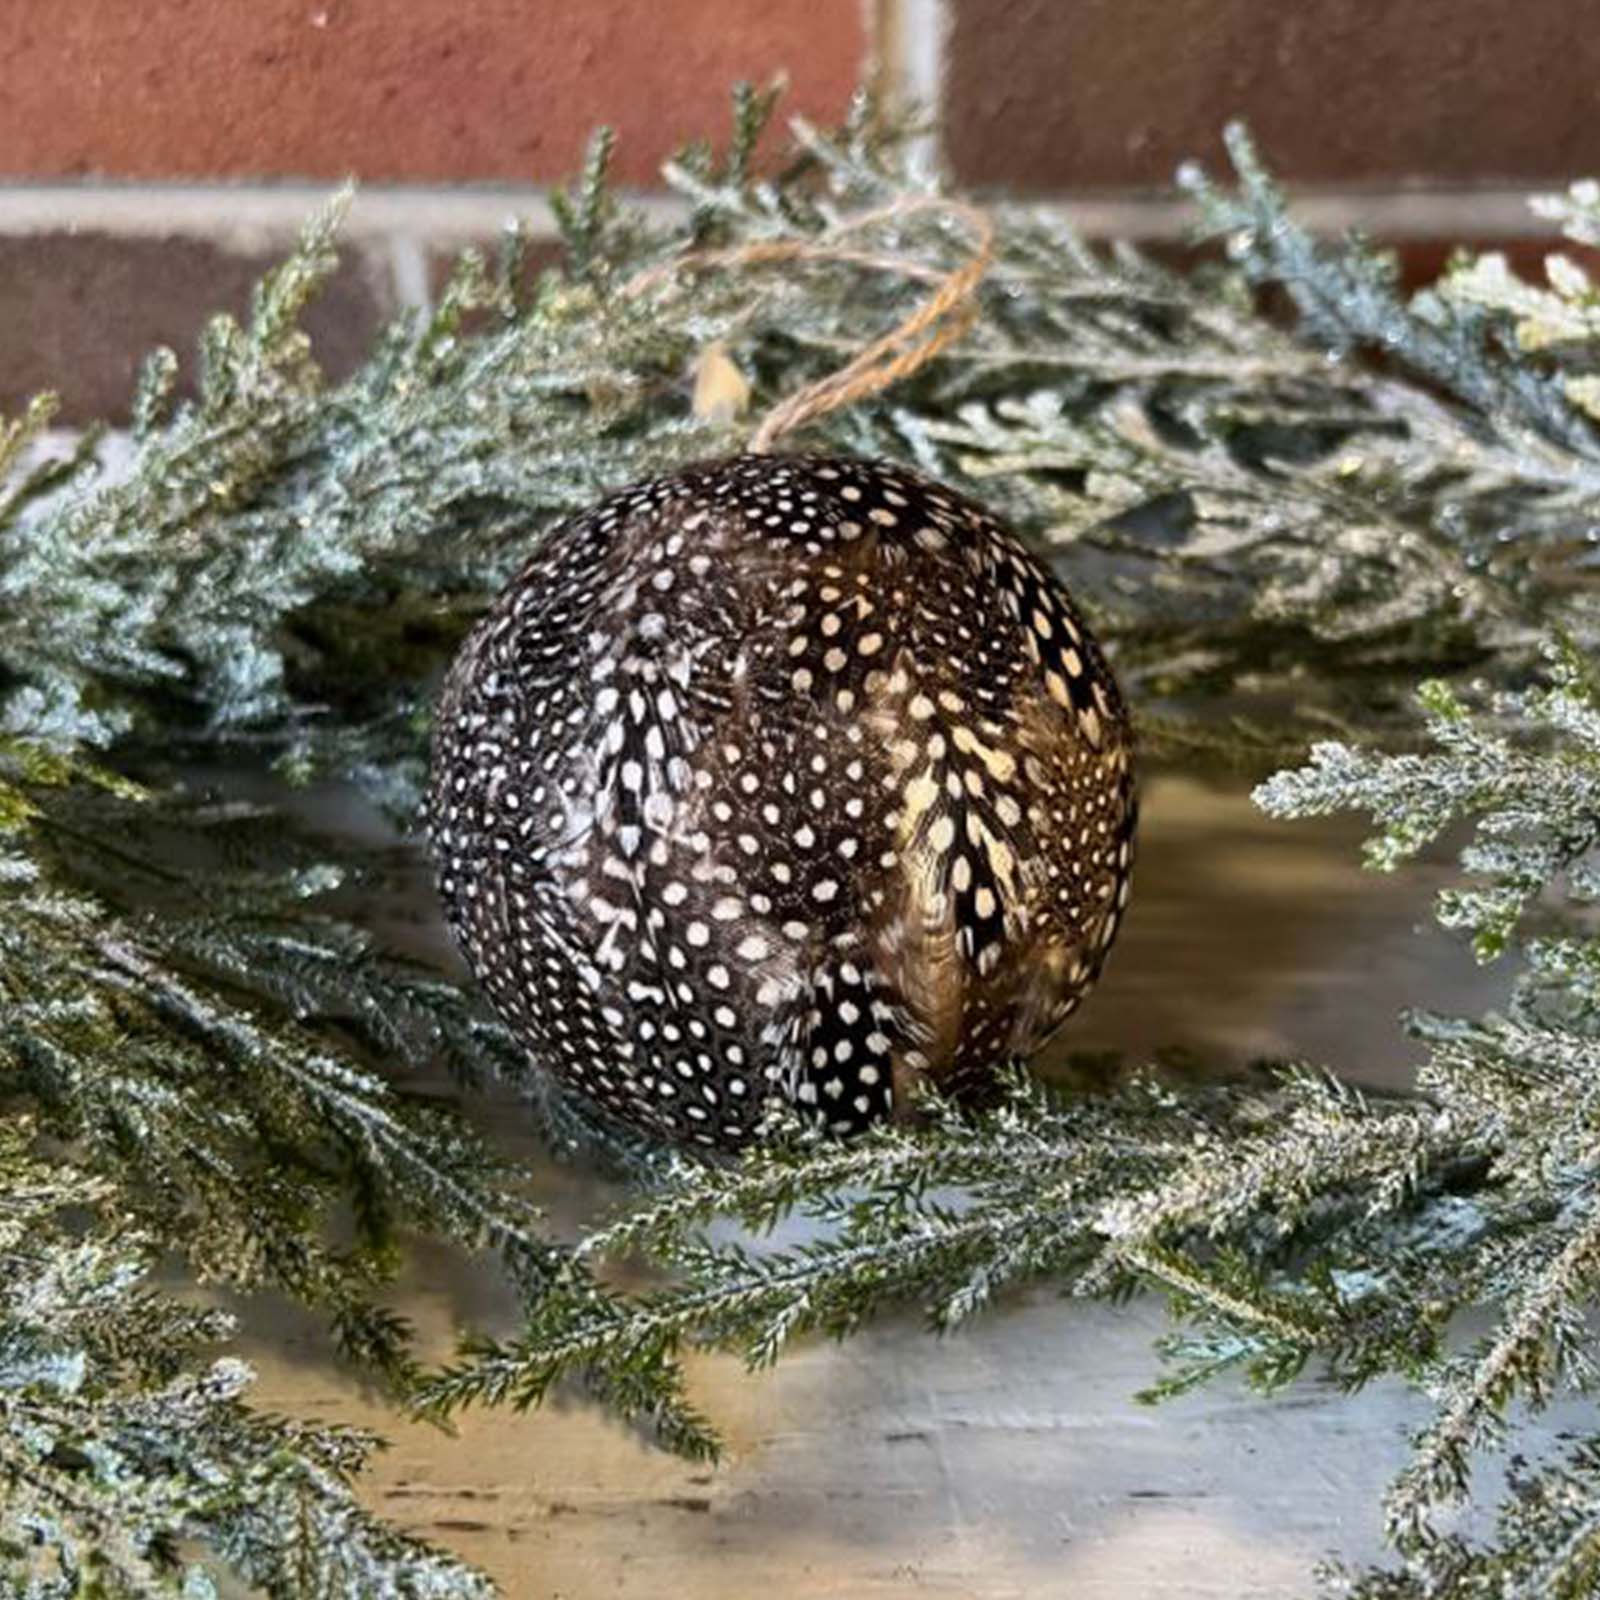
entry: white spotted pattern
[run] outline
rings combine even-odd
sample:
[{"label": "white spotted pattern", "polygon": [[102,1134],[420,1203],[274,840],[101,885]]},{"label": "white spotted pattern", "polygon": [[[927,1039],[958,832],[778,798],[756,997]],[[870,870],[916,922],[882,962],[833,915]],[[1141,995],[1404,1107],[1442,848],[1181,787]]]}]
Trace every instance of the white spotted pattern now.
[{"label": "white spotted pattern", "polygon": [[1001,525],[969,500],[896,467],[846,459],[745,457],[705,465],[625,491],[555,529],[463,645],[440,702],[428,820],[450,926],[493,1002],[539,1061],[627,1122],[673,1142],[735,1150],[758,1137],[764,1110],[783,1101],[844,1134],[906,1107],[909,1088],[925,1075],[960,1095],[981,1096],[999,1065],[1032,1054],[1075,1008],[1097,975],[1126,904],[1135,812],[1126,713],[1105,662],[1063,588]]}]

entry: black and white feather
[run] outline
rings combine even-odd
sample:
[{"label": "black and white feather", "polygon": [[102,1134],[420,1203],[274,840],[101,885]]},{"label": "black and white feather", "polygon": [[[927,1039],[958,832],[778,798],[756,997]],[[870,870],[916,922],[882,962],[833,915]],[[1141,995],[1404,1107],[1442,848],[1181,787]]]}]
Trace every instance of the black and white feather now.
[{"label": "black and white feather", "polygon": [[438,712],[429,823],[450,927],[492,1000],[542,1064],[634,1126],[672,1142],[735,1149],[759,1137],[765,1111],[782,1102],[845,1134],[905,1108],[923,1077],[958,1095],[980,1095],[998,1066],[1033,1054],[1075,1008],[1097,975],[1126,904],[1135,812],[1127,715],[1107,666],[1063,588],[981,507],[900,467],[840,458],[747,456],[698,466],[622,492],[555,529],[471,635],[451,671]]}]

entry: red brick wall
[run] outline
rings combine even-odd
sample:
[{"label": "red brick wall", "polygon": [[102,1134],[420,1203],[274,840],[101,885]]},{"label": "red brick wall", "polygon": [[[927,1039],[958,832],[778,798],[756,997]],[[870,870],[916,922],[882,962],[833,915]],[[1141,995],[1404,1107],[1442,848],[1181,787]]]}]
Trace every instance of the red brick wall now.
[{"label": "red brick wall", "polygon": [[4,0],[0,5],[0,174],[26,178],[102,176],[124,179],[339,178],[425,182],[546,181],[568,175],[595,123],[610,122],[621,132],[618,175],[645,184],[677,142],[725,130],[729,85],[788,69],[793,109],[823,120],[838,118],[861,71],[867,47],[864,0],[334,0]]},{"label": "red brick wall", "polygon": [[[353,174],[366,185],[543,185],[570,177],[596,124],[607,121],[620,133],[614,171],[632,185],[655,184],[661,161],[686,139],[725,135],[732,83],[788,74],[787,107],[826,124],[840,117],[866,66],[875,13],[865,0],[207,0],[0,0],[0,413],[9,414],[42,387],[60,391],[65,421],[124,416],[140,358],[159,342],[187,356],[212,309],[246,310],[250,288],[327,184]],[[344,268],[307,319],[325,364],[336,374],[359,358],[384,317],[438,274],[437,203],[419,194],[390,234],[371,238],[352,228]],[[272,186],[288,179],[315,186],[279,204],[267,227],[240,209],[251,193],[219,192],[197,228],[194,207],[178,223],[170,183]],[[104,182],[141,183],[133,216],[103,207]],[[508,200],[481,213],[485,236],[520,203]],[[68,221],[43,212],[38,197],[60,192]],[[420,262],[408,276],[396,262]]]},{"label": "red brick wall", "polygon": [[[1249,119],[1274,169],[1288,181],[1333,186],[1339,221],[1385,218],[1375,231],[1409,245],[1413,263],[1437,264],[1446,239],[1517,239],[1524,213],[1508,192],[1600,171],[1600,12],[1570,0],[1117,0],[0,0],[0,413],[46,384],[62,389],[69,419],[122,412],[138,358],[155,341],[187,351],[210,309],[245,306],[249,285],[327,183],[351,173],[369,186],[400,185],[382,228],[352,226],[346,267],[312,320],[333,369],[352,362],[389,311],[426,295],[445,241],[483,235],[575,167],[590,129],[604,120],[620,130],[619,174],[646,187],[675,143],[724,131],[731,83],[789,74],[788,111],[835,120],[874,53],[891,85],[933,101],[941,123],[934,140],[961,184],[1067,199],[1160,193],[1181,157],[1217,158],[1216,131],[1231,116]],[[1096,213],[1109,231],[1175,231],[1181,212],[1149,208]],[[477,193],[475,220],[440,230],[442,210]],[[1413,185],[1439,201],[1423,225]],[[187,207],[173,185],[210,185]]]},{"label": "red brick wall", "polygon": [[1181,159],[1215,155],[1217,128],[1230,118],[1245,117],[1277,170],[1288,179],[1363,184],[1403,181],[1558,180],[1600,169],[1600,10],[1579,0],[1040,0],[952,0],[945,97],[947,151],[957,175],[970,183],[1049,190],[1164,185]]},{"label": "red brick wall", "polygon": [[[930,26],[940,0],[5,0],[0,5],[0,177],[158,179],[360,178],[407,182],[548,181],[567,172],[596,121],[621,128],[620,172],[645,184],[676,140],[722,129],[729,83],[788,70],[791,108],[823,120],[838,115],[878,36],[893,43]],[[1246,115],[1286,177],[1325,182],[1548,180],[1600,166],[1600,15],[1574,0],[1093,0],[941,0],[946,19],[942,105],[947,153],[962,180],[1048,191],[1161,186],[1181,157],[1210,152],[1221,121]]]},{"label": "red brick wall", "polygon": [[838,117],[867,53],[861,0],[806,0],[805,5],[715,0],[252,0],[12,0],[0,10],[0,171],[27,179],[100,174],[114,178],[363,178],[431,182],[536,181],[565,175],[595,122],[616,122],[627,133],[618,156],[621,175],[644,183],[679,139],[723,131],[729,83],[789,68],[793,106],[814,117]]}]

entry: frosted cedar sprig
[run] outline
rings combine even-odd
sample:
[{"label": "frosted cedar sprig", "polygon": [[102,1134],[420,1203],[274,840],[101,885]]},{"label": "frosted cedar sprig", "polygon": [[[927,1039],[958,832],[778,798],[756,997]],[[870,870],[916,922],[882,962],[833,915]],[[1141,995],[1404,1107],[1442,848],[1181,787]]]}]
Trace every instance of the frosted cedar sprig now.
[{"label": "frosted cedar sprig", "polygon": [[[467,1351],[438,1400],[535,1400],[569,1377],[682,1449],[712,1450],[715,1435],[678,1388],[678,1350],[706,1339],[770,1361],[807,1327],[845,1335],[884,1306],[918,1302],[944,1327],[1040,1277],[1081,1293],[1159,1286],[1187,1320],[1170,1345],[1175,1388],[1236,1367],[1270,1388],[1320,1359],[1345,1383],[1395,1371],[1437,1388],[1441,1418],[1391,1505],[1403,1570],[1352,1579],[1363,1597],[1585,1592],[1599,1519],[1592,1444],[1512,1482],[1494,1545],[1472,1548],[1434,1532],[1433,1516],[1506,1403],[1582,1378],[1599,961],[1581,909],[1592,892],[1595,602],[1583,574],[1597,498],[1592,290],[1569,262],[1535,292],[1483,256],[1408,301],[1379,253],[1308,238],[1237,136],[1238,183],[1197,191],[1229,265],[1174,272],[1125,247],[1092,248],[1048,214],[997,206],[994,254],[967,336],[889,394],[820,419],[808,443],[908,462],[990,503],[1074,576],[1136,697],[1164,704],[1169,747],[1253,764],[1331,725],[1344,749],[1270,792],[1275,809],[1375,808],[1395,861],[1453,820],[1483,819],[1445,920],[1526,962],[1505,1017],[1412,1019],[1428,1054],[1420,1102],[1366,1100],[1313,1073],[1269,1093],[1135,1088],[1098,1103],[1021,1092],[976,1124],[942,1115],[843,1151],[795,1146],[742,1168],[681,1169],[572,1255],[544,1239],[506,1171],[456,1124],[413,1105],[382,1074],[443,1056],[462,1080],[519,1080],[563,1148],[604,1147],[646,1179],[661,1164],[548,1087],[450,974],[398,959],[329,897],[386,869],[351,840],[310,840],[268,804],[231,812],[181,788],[186,774],[222,758],[269,782],[348,777],[405,820],[419,790],[436,666],[549,524],[615,487],[742,443],[741,423],[695,417],[687,379],[700,352],[720,344],[762,408],[838,367],[915,305],[922,284],[816,256],[789,274],[671,276],[686,253],[818,238],[864,212],[889,218],[859,246],[931,268],[960,246],[900,157],[895,128],[864,98],[834,133],[798,125],[794,159],[770,177],[752,164],[772,96],[741,94],[729,151],[685,150],[668,172],[690,209],[683,223],[648,227],[608,190],[604,140],[560,207],[570,261],[528,283],[524,237],[464,258],[431,317],[398,319],[347,382],[328,383],[297,318],[334,263],[335,216],[320,217],[241,322],[217,318],[204,336],[193,399],[171,351],[145,364],[128,436],[49,440],[47,400],[0,435],[0,1083],[0,1230],[20,1218],[39,1289],[7,1305],[0,1430],[6,1582],[66,1600],[100,1561],[130,1593],[161,1593],[224,1565],[279,1593],[483,1594],[484,1580],[366,1520],[343,1487],[367,1442],[256,1416],[237,1368],[196,1353],[226,1329],[147,1292],[152,1253],[180,1247],[203,1273],[279,1286],[326,1310],[349,1349],[413,1383],[405,1326],[380,1301],[408,1225],[498,1250],[531,1308],[524,1337]],[[1436,749],[1410,767],[1355,746],[1361,732],[1414,739],[1389,710],[1413,681],[1481,673],[1503,701],[1440,689],[1426,703]],[[656,1253],[669,1276],[647,1301],[606,1284],[608,1252]],[[795,1214],[825,1234],[803,1247],[706,1240],[734,1220],[759,1231]],[[1452,1317],[1479,1303],[1507,1308],[1482,1351],[1446,1354]],[[1248,723],[1189,713],[1212,690],[1268,692]],[[1574,238],[1600,234],[1594,188],[1553,203]],[[1286,286],[1301,318],[1286,328],[1252,302],[1253,283]],[[620,287],[663,268],[672,293],[623,297]],[[349,1204],[356,1238],[335,1245],[325,1224]],[[1569,641],[1538,690],[1543,641]],[[91,1208],[90,1232],[47,1221]]]}]

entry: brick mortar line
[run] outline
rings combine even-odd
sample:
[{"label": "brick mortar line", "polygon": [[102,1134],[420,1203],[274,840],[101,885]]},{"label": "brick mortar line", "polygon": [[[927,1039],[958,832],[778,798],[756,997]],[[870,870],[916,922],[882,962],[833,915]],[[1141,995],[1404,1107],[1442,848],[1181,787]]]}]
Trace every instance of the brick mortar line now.
[{"label": "brick mortar line", "polygon": [[949,33],[948,0],[864,0],[868,10],[868,26],[872,55],[884,70],[891,104],[903,109],[912,104],[932,117],[928,131],[910,141],[908,152],[912,173],[921,178],[931,177],[941,166],[942,145],[940,121],[945,58]]},{"label": "brick mortar line", "polygon": [[[44,232],[97,232],[145,238],[177,235],[212,240],[244,251],[278,245],[298,232],[305,220],[337,192],[339,184],[307,182],[273,184],[164,184],[0,185],[0,235],[12,236]],[[344,232],[354,240],[383,240],[401,233],[440,243],[483,241],[516,217],[537,237],[551,237],[557,232],[546,186],[478,188],[374,185],[357,191]],[[684,203],[669,195],[624,193],[627,200],[662,222],[677,221],[687,213]]]},{"label": "brick mortar line", "polygon": [[[245,251],[280,246],[338,187],[332,183],[264,185],[0,185],[0,237],[50,232],[87,232],[139,238],[190,237]],[[1389,237],[1478,239],[1553,236],[1554,225],[1528,211],[1526,197],[1547,184],[1526,189],[1497,185],[1491,188],[1291,189],[1292,210],[1305,224],[1321,231],[1360,226]],[[400,237],[445,246],[490,238],[511,218],[520,217],[535,238],[555,235],[546,187],[479,189],[376,186],[358,192],[345,233],[353,242],[386,245]],[[1020,204],[1064,219],[1091,236],[1166,241],[1183,238],[1194,221],[1194,208],[1182,197],[1113,194],[1021,197]],[[662,224],[685,216],[685,204],[672,196],[646,193],[624,197]]]},{"label": "brick mortar line", "polygon": [[[1553,238],[1560,234],[1556,223],[1531,212],[1528,196],[1561,188],[1559,180],[1522,187],[1444,188],[1408,187],[1364,188],[1287,187],[1291,214],[1313,232],[1332,234],[1357,227],[1391,239],[1458,239],[1466,243],[1485,238]],[[1198,215],[1192,202],[1181,196],[1110,195],[1043,198],[1038,208],[1066,219],[1087,237],[1179,242],[1188,236]]]}]

